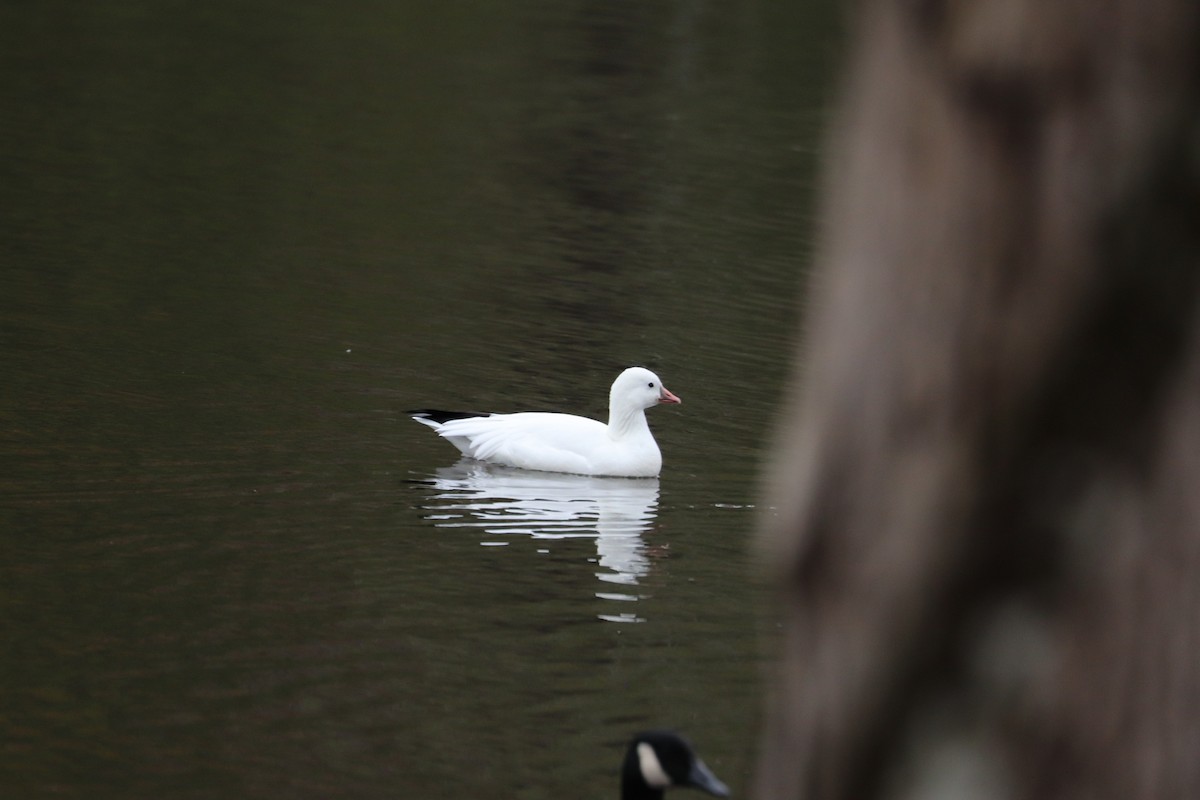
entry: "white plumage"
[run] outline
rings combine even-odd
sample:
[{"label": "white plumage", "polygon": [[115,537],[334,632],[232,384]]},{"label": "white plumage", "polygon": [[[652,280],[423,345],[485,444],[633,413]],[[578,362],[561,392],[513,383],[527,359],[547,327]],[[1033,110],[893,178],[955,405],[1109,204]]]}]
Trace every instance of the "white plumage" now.
[{"label": "white plumage", "polygon": [[423,409],[408,412],[415,420],[432,428],[466,455],[477,460],[526,469],[616,477],[650,477],[658,475],[662,462],[661,454],[647,423],[644,410],[659,403],[681,403],[680,399],[665,388],[656,374],[642,367],[631,367],[620,374],[611,386],[608,424],[589,418],[562,413],[526,412],[503,414],[481,414]]}]

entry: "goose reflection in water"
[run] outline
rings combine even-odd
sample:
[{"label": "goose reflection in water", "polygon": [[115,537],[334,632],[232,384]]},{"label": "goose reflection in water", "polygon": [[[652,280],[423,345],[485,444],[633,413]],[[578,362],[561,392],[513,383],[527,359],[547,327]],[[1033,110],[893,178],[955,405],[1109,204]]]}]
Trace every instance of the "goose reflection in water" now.
[{"label": "goose reflection in water", "polygon": [[[597,578],[607,583],[633,587],[651,570],[643,535],[657,515],[659,484],[658,478],[612,478],[519,470],[464,459],[453,466],[437,470],[431,478],[417,482],[433,489],[424,515],[438,527],[479,527],[491,536],[525,535],[537,539],[595,538],[599,565],[607,571],[595,573]],[[598,598],[617,601],[637,601],[640,595],[623,592],[595,592]],[[632,613],[598,615],[608,621],[639,622],[643,619]],[[509,542],[486,539],[481,544],[501,545]]]}]

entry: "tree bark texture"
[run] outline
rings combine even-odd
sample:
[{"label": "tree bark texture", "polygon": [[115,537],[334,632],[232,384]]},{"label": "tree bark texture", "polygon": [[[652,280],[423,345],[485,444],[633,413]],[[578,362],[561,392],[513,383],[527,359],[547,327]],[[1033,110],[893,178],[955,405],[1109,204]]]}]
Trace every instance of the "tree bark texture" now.
[{"label": "tree bark texture", "polygon": [[805,339],[771,477],[774,514],[760,540],[782,586],[783,650],[768,709],[755,795],[760,798],[1200,798],[1200,325],[1200,29],[1197,4],[1180,0],[866,0],[854,9],[856,37],[828,150],[818,265],[808,292]]}]

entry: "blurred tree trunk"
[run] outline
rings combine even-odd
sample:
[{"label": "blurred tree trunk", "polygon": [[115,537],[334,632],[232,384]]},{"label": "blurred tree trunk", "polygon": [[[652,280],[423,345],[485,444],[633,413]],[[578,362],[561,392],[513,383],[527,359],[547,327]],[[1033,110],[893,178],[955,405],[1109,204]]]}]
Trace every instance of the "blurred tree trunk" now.
[{"label": "blurred tree trunk", "polygon": [[762,540],[783,588],[784,650],[764,734],[758,798],[1200,798],[1200,242],[1199,7],[1183,0],[974,0],[865,0],[855,8],[857,38],[828,151],[821,254],[810,292],[805,343],[774,469],[773,518]]}]

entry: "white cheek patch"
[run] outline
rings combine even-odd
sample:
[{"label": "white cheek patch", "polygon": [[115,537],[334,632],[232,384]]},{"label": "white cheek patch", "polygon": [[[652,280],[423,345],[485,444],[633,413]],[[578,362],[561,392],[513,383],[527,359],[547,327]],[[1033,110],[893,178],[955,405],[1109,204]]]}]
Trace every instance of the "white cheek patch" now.
[{"label": "white cheek patch", "polygon": [[652,746],[644,741],[636,745],[640,770],[645,783],[654,789],[664,789],[672,785],[672,781],[663,768]]}]

